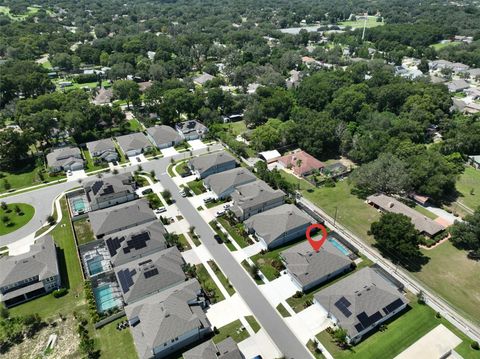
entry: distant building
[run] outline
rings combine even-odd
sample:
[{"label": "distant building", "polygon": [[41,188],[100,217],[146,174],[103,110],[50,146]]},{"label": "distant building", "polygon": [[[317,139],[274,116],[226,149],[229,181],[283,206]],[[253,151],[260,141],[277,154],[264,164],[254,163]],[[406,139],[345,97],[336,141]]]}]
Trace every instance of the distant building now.
[{"label": "distant building", "polygon": [[296,176],[302,177],[311,174],[313,171],[322,169],[324,166],[324,164],[306,152],[302,150],[297,150],[283,156],[278,159],[279,164],[280,164],[286,168],[291,169]]},{"label": "distant building", "polygon": [[205,85],[207,82],[213,80],[215,77],[209,74],[204,72],[203,74],[193,79],[194,84],[201,86]]},{"label": "distant building", "polygon": [[255,181],[258,178],[248,170],[242,167],[236,168],[208,176],[204,181],[204,185],[207,189],[212,191],[218,199],[223,199],[229,197],[236,187],[241,185]]},{"label": "distant building", "polygon": [[117,141],[124,154],[128,157],[133,157],[148,151],[152,148],[152,144],[148,140],[144,134],[139,132],[133,133],[117,137],[116,138]]},{"label": "distant building", "polygon": [[103,139],[95,141],[89,142],[86,145],[89,152],[93,160],[97,159],[102,161],[109,162],[118,161],[119,157],[116,148],[115,144],[111,138],[106,138],[108,139]]},{"label": "distant building", "polygon": [[158,125],[156,126],[150,127],[146,129],[147,136],[149,139],[157,148],[162,149],[174,146],[178,144],[183,141],[183,139],[178,132],[173,129],[172,127],[163,125]]},{"label": "distant building", "polygon": [[189,350],[183,353],[183,359],[244,359],[243,355],[239,349],[237,344],[231,337],[227,337],[227,338],[220,342],[215,344],[212,339],[204,342]]},{"label": "distant building", "polygon": [[89,204],[90,210],[98,210],[134,200],[138,197],[135,192],[136,187],[135,182],[131,174],[120,174],[109,177],[96,179],[84,182],[83,187]]},{"label": "distant building", "polygon": [[332,321],[347,332],[347,341],[352,344],[358,343],[371,331],[407,307],[408,301],[393,284],[384,276],[379,274],[375,269],[367,267],[360,270],[318,292],[314,296],[314,302],[327,312]]},{"label": "distant building", "polygon": [[78,147],[63,147],[55,149],[46,156],[47,160],[47,164],[49,168],[50,172],[56,172],[73,170],[80,170],[84,168],[84,161],[82,157],[82,153]]},{"label": "distant building", "polygon": [[187,346],[200,341],[212,333],[212,327],[206,316],[205,311],[209,304],[208,299],[196,279],[191,279],[175,286],[141,300],[125,307],[125,311],[129,322],[132,335],[139,359],[163,358]]},{"label": "distant building", "polygon": [[50,292],[59,288],[61,284],[60,272],[59,271],[55,243],[50,235],[46,235],[37,239],[33,245],[31,245],[29,252],[18,256],[6,256],[0,257],[0,300],[7,308],[27,301]]},{"label": "distant building", "polygon": [[275,161],[282,156],[281,155],[277,150],[272,150],[270,151],[266,151],[258,153],[258,157],[263,160],[267,163],[270,163]]},{"label": "distant building", "polygon": [[286,244],[293,240],[305,235],[307,228],[313,221],[313,219],[294,205],[290,204],[285,204],[254,215],[248,218],[244,223],[247,230],[255,235],[266,248],[270,249],[278,247]]},{"label": "distant building", "polygon": [[194,140],[203,138],[208,131],[208,128],[201,123],[195,120],[190,120],[182,122],[176,124],[176,129],[183,138],[188,141],[190,140]]},{"label": "distant building", "polygon": [[235,158],[227,152],[223,151],[213,153],[196,157],[188,161],[187,165],[197,178],[205,178],[213,174],[236,168],[237,162]]},{"label": "distant building", "polygon": [[449,91],[454,93],[456,92],[460,92],[469,88],[470,87],[469,83],[462,79],[458,79],[460,80],[455,80],[448,83],[447,84],[448,89]]},{"label": "distant building", "polygon": [[480,169],[480,155],[470,155],[469,157],[468,155],[469,162],[471,165],[477,169]]}]

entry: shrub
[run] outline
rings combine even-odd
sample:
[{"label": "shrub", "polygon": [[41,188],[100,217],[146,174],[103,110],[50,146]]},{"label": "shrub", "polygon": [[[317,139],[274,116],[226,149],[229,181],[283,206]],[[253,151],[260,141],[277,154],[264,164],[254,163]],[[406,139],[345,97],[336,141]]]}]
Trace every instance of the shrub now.
[{"label": "shrub", "polygon": [[480,346],[478,342],[476,341],[472,341],[471,345],[470,345],[472,349],[477,350],[479,350],[480,348]]},{"label": "shrub", "polygon": [[53,295],[55,298],[59,298],[62,297],[68,293],[68,290],[65,288],[61,288],[59,289],[58,289],[54,291],[53,290]]}]

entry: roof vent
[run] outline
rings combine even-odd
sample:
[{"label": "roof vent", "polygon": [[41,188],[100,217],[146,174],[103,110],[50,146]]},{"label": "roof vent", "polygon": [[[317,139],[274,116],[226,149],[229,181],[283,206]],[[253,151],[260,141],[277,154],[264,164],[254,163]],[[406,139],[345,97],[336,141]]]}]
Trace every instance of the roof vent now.
[{"label": "roof vent", "polygon": [[393,208],[394,204],[393,202],[389,202],[388,204],[388,208]]}]

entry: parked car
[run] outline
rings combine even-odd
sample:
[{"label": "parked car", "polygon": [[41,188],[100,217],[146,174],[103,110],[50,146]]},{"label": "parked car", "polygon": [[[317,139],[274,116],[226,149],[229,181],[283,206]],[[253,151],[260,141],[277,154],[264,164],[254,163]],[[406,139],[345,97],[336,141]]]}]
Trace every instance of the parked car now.
[{"label": "parked car", "polygon": [[190,176],[192,173],[189,171],[186,172],[181,174],[181,176],[182,178]]},{"label": "parked car", "polygon": [[203,199],[204,203],[208,203],[214,201],[214,198],[210,197],[207,197]]},{"label": "parked car", "polygon": [[221,237],[217,234],[216,235],[215,233],[214,238],[217,242],[217,243],[222,244],[223,244],[223,241]]},{"label": "parked car", "polygon": [[136,157],[136,161],[138,162],[142,162],[141,161],[140,157]]},{"label": "parked car", "polygon": [[118,162],[116,161],[112,161],[112,164],[115,166],[119,165],[118,164]]},{"label": "parked car", "polygon": [[141,192],[143,194],[141,195],[146,195],[154,192],[153,191],[151,188],[148,188],[146,189]]},{"label": "parked car", "polygon": [[180,192],[181,196],[185,198],[187,195],[185,191],[183,190],[181,191]]},{"label": "parked car", "polygon": [[162,207],[158,207],[157,210],[156,208],[154,212],[158,214],[160,214],[164,212],[166,212],[166,208],[164,206],[160,206]]},{"label": "parked car", "polygon": [[226,210],[228,210],[231,206],[231,204],[226,204],[222,207]]},{"label": "parked car", "polygon": [[224,215],[225,214],[225,210],[220,210],[216,212],[216,217],[219,217]]},{"label": "parked car", "polygon": [[70,176],[74,173],[70,170],[67,171],[67,176]]}]

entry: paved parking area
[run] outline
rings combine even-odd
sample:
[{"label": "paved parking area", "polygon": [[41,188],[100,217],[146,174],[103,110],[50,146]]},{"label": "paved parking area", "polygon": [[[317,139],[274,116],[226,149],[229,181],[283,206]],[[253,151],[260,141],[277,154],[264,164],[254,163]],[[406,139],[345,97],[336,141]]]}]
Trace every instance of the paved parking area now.
[{"label": "paved parking area", "polygon": [[173,147],[169,147],[160,150],[164,157],[174,156],[174,155],[178,154],[178,151]]}]

